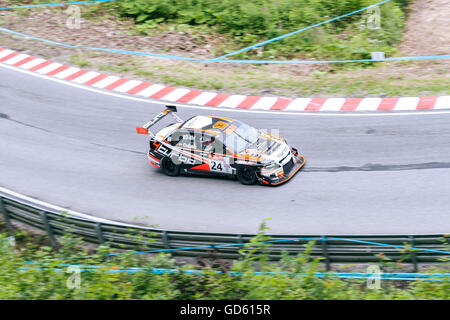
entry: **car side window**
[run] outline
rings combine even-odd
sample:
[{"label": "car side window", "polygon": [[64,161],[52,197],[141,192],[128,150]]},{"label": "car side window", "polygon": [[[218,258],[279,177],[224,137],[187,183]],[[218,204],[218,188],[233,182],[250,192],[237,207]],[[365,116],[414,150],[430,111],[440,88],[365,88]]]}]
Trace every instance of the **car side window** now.
[{"label": "car side window", "polygon": [[178,130],[172,134],[170,138],[171,140],[171,144],[182,148],[189,148],[191,149],[195,147],[193,142],[194,140],[193,134],[190,131],[186,130]]},{"label": "car side window", "polygon": [[208,153],[214,153],[216,148],[215,149],[216,146],[215,137],[209,134],[203,133],[200,138],[197,142],[197,149]]}]

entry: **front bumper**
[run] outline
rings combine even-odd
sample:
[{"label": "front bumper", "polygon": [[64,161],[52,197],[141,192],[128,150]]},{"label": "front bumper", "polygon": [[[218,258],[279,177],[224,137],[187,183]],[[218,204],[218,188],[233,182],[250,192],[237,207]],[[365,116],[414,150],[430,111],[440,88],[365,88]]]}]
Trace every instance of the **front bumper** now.
[{"label": "front bumper", "polygon": [[293,157],[296,161],[288,172],[284,172],[283,176],[282,176],[278,178],[271,178],[263,176],[259,177],[260,182],[264,185],[268,185],[275,186],[282,184],[290,180],[304,165],[306,161],[304,156],[298,155],[293,155]]}]

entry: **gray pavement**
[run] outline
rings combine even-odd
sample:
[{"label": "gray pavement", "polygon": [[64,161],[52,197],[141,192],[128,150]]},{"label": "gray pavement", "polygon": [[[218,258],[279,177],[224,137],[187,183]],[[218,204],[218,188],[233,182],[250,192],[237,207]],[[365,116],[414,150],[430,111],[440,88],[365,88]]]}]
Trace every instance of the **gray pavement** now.
[{"label": "gray pavement", "polygon": [[192,176],[168,177],[150,165],[146,159],[147,137],[136,134],[135,127],[143,124],[162,109],[158,105],[99,94],[10,70],[0,68],[0,185],[32,197],[78,211],[113,220],[174,230],[241,233],[254,233],[264,218],[272,218],[268,224],[273,234],[409,234],[448,233],[450,229],[450,114],[351,117],[242,113],[219,110],[198,110],[179,108],[179,116],[183,118],[198,114],[225,116],[239,119],[257,128],[278,129],[283,137],[306,156],[307,165],[292,181],[279,187],[245,186],[234,180]]}]

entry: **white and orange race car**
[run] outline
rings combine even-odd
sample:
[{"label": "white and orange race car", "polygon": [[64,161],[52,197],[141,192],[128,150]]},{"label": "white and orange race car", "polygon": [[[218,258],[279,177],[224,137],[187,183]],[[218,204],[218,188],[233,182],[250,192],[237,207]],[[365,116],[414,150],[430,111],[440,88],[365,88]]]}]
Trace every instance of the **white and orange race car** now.
[{"label": "white and orange race car", "polygon": [[[148,154],[148,158],[153,166],[161,169],[169,176],[177,176],[183,173],[214,175],[225,175],[236,177],[242,184],[251,185],[258,182],[264,185],[279,185],[291,179],[305,165],[305,157],[299,154],[295,148],[290,147],[284,139],[264,132],[239,121],[221,117],[209,116],[195,116],[185,121],[176,116],[176,106],[166,106],[166,109],[142,127],[137,128],[137,133],[150,135],[150,148]],[[148,130],[168,114],[172,114],[176,122],[165,127],[155,134]]]}]

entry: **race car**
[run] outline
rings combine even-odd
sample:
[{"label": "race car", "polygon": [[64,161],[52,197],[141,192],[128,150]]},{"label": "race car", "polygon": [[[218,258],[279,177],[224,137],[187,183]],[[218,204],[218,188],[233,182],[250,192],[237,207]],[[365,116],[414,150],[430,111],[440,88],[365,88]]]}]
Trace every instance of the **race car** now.
[{"label": "race car", "polygon": [[[145,134],[150,136],[148,158],[151,164],[156,168],[160,168],[169,176],[177,176],[183,173],[193,174],[222,175],[235,177],[244,185],[260,184],[274,186],[279,185],[291,179],[305,165],[305,157],[299,154],[296,148],[290,147],[284,139],[256,129],[240,121],[222,117],[210,116],[194,116],[184,121],[176,115],[177,110],[175,106],[165,106],[167,108],[143,126],[136,128],[138,134]],[[170,113],[176,122],[165,127],[155,134],[148,130]]]}]

